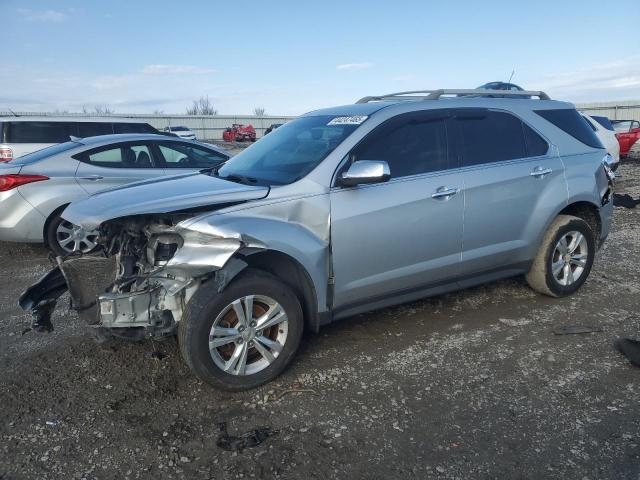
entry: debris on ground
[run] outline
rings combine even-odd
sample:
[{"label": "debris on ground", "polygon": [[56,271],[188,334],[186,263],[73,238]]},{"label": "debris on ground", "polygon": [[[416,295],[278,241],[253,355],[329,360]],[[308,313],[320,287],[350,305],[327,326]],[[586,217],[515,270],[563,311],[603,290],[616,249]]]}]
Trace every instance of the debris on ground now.
[{"label": "debris on ground", "polygon": [[317,395],[316,391],[312,389],[303,389],[300,383],[294,383],[291,388],[283,389],[279,391],[275,391],[273,390],[268,392],[264,399],[265,404],[268,401],[275,402],[281,399],[285,396],[289,394],[296,393],[311,393],[309,394]]},{"label": "debris on ground", "polygon": [[577,325],[566,325],[557,327],[553,331],[554,334],[559,335],[584,334],[589,333],[603,332],[603,328],[599,326]]},{"label": "debris on ground", "polygon": [[158,351],[154,351],[150,353],[150,357],[153,359],[159,360],[160,361],[168,357],[168,354],[164,352]]},{"label": "debris on ground", "polygon": [[640,341],[635,339],[627,338],[621,338],[616,341],[616,346],[621,353],[635,366],[640,367]]},{"label": "debris on ground", "polygon": [[523,319],[515,320],[517,319],[499,318],[498,321],[508,326],[514,327],[527,325],[531,323],[531,320]]},{"label": "debris on ground", "polygon": [[614,206],[617,206],[632,209],[636,207],[636,206],[640,204],[640,197],[638,200],[634,200],[629,194],[613,194],[613,202]]},{"label": "debris on ground", "polygon": [[226,422],[223,422],[218,425],[221,432],[216,442],[217,446],[224,450],[240,452],[247,448],[255,447],[259,445],[268,438],[277,434],[279,432],[269,427],[262,427],[251,430],[239,436],[228,435]]}]

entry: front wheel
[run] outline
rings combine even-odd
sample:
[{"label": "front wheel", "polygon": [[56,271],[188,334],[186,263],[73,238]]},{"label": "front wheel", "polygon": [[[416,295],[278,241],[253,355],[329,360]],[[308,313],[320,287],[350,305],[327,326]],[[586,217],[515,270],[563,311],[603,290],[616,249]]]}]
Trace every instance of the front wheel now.
[{"label": "front wheel", "polygon": [[204,381],[217,388],[230,391],[238,391],[256,387],[271,380],[280,374],[291,361],[298,348],[303,330],[303,313],[299,302],[292,290],[274,276],[260,270],[248,269],[239,274],[223,292],[219,293],[204,284],[189,302],[185,314],[179,324],[178,336],[182,356],[195,374]]},{"label": "front wheel", "polygon": [[527,282],[536,291],[554,297],[561,297],[569,295],[578,290],[586,280],[592,267],[596,250],[596,242],[594,232],[588,224],[580,218],[568,215],[559,215],[550,226],[545,235],[539,250],[529,272],[525,275]]}]

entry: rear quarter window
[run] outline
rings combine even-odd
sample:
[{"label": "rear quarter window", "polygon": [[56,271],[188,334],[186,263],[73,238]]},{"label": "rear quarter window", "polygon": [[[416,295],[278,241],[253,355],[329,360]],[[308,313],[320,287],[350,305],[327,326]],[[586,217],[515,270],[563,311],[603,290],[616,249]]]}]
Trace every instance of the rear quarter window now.
[{"label": "rear quarter window", "polygon": [[577,110],[573,109],[558,109],[554,110],[537,110],[534,112],[577,140],[586,145],[593,148],[604,149],[603,145],[595,134],[592,128]]}]

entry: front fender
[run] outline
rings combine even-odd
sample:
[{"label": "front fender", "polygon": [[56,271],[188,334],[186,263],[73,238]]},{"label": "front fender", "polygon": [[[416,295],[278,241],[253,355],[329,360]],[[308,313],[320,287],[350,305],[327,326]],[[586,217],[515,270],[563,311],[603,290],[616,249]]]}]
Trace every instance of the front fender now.
[{"label": "front fender", "polygon": [[[220,245],[217,268],[221,268],[237,251],[249,255],[254,252],[268,250],[278,251],[293,258],[305,269],[312,281],[316,291],[318,308],[321,313],[327,310],[327,286],[330,268],[329,198],[325,195],[316,195],[308,197],[235,210],[231,212],[210,214],[187,220],[176,227],[176,231],[184,238],[198,238],[200,243],[208,243],[212,246]],[[186,258],[186,254],[198,256],[199,248],[183,248],[171,261],[178,262]],[[185,247],[190,243],[185,240]]]}]

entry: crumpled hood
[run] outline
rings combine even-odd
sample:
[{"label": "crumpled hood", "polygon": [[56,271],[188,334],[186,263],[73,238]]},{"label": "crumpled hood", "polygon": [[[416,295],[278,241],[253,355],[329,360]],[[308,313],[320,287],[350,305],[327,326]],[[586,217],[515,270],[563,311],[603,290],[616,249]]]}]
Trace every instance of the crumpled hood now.
[{"label": "crumpled hood", "polygon": [[94,229],[107,220],[134,215],[176,212],[199,207],[260,199],[268,195],[270,187],[245,185],[228,181],[205,174],[196,173],[156,178],[135,183],[98,193],[84,200],[72,203],[64,210],[62,217],[75,225],[79,225],[88,230]]}]

